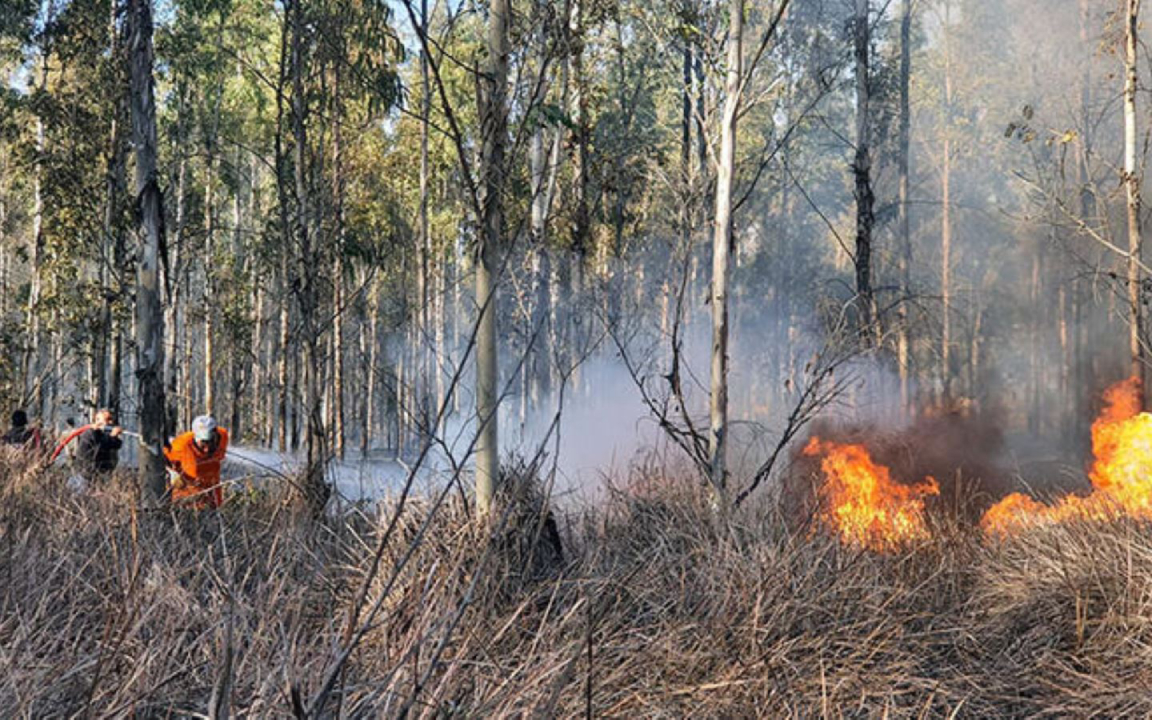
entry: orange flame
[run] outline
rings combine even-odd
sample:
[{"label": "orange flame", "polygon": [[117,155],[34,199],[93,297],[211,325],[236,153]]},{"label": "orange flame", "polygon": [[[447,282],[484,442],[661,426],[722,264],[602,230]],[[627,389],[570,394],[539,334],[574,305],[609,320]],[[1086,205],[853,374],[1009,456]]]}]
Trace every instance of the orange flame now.
[{"label": "orange flame", "polygon": [[1052,507],[1045,505],[1018,493],[1010,495],[987,511],[980,522],[985,531],[1003,535],[1011,534],[1024,525],[1060,522],[1076,517],[1107,519],[1123,514],[1138,516],[1152,516],[1152,414],[1140,412],[1143,392],[1139,378],[1131,378],[1114,385],[1104,393],[1105,406],[1092,427],[1092,442],[1095,459],[1089,474],[1094,490],[1088,497],[1068,496]]},{"label": "orange flame", "polygon": [[929,476],[923,484],[909,486],[893,481],[888,468],[875,464],[865,446],[841,444],[813,437],[802,452],[808,456],[821,456],[821,469],[826,481],[819,491],[822,509],[821,519],[838,534],[842,542],[877,551],[886,551],[906,542],[929,538],[929,533],[924,512],[924,497],[939,494],[937,482]]}]

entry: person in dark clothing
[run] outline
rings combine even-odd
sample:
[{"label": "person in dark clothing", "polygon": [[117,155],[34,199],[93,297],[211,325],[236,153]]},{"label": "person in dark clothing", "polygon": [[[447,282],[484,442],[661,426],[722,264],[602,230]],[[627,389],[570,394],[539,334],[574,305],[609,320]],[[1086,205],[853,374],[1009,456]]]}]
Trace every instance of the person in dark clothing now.
[{"label": "person in dark clothing", "polygon": [[118,454],[122,446],[121,428],[115,425],[115,418],[110,410],[102,409],[97,412],[92,423],[77,437],[77,446],[74,462],[77,473],[90,481],[109,475],[117,468],[119,458]]},{"label": "person in dark clothing", "polygon": [[30,453],[39,451],[42,443],[39,428],[29,426],[27,414],[22,410],[17,410],[12,413],[11,420],[11,428],[3,435],[2,440],[4,445]]}]

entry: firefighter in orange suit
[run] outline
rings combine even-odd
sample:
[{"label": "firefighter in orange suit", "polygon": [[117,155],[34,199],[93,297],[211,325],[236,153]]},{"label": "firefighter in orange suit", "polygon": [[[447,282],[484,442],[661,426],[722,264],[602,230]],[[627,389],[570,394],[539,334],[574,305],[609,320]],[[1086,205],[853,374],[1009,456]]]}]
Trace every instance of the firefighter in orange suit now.
[{"label": "firefighter in orange suit", "polygon": [[222,504],[221,466],[226,454],[229,438],[227,431],[218,427],[214,418],[204,414],[193,421],[192,430],[175,438],[165,452],[169,467],[169,482],[172,502],[200,509],[217,508]]}]

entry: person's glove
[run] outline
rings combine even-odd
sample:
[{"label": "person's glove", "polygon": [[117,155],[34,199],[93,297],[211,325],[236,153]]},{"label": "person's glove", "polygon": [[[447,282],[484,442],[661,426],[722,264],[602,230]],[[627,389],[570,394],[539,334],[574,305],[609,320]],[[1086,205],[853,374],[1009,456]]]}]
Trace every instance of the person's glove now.
[{"label": "person's glove", "polygon": [[182,490],[185,484],[182,472],[178,469],[173,467],[168,467],[167,470],[169,487],[174,490]]}]

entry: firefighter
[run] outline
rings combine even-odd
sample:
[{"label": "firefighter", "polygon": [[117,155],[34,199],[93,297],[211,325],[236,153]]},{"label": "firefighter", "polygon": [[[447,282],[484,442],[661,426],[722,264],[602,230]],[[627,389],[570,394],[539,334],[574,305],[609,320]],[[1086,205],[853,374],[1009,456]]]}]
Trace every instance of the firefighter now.
[{"label": "firefighter", "polygon": [[39,427],[29,426],[27,414],[24,410],[18,409],[11,414],[11,427],[2,437],[3,444],[25,455],[37,453],[42,449],[42,439]]},{"label": "firefighter", "polygon": [[123,444],[121,436],[123,430],[115,422],[115,416],[111,410],[105,408],[97,411],[91,424],[84,427],[63,441],[53,458],[58,455],[60,451],[73,437],[78,435],[76,452],[74,459],[74,469],[77,475],[90,482],[96,482],[106,480],[118,466],[120,450]]},{"label": "firefighter", "polygon": [[229,437],[226,430],[218,427],[212,415],[202,415],[193,421],[192,430],[176,437],[164,451],[168,465],[170,493],[173,502],[199,509],[218,508],[222,503],[222,489],[220,485],[221,466],[226,454]]}]

